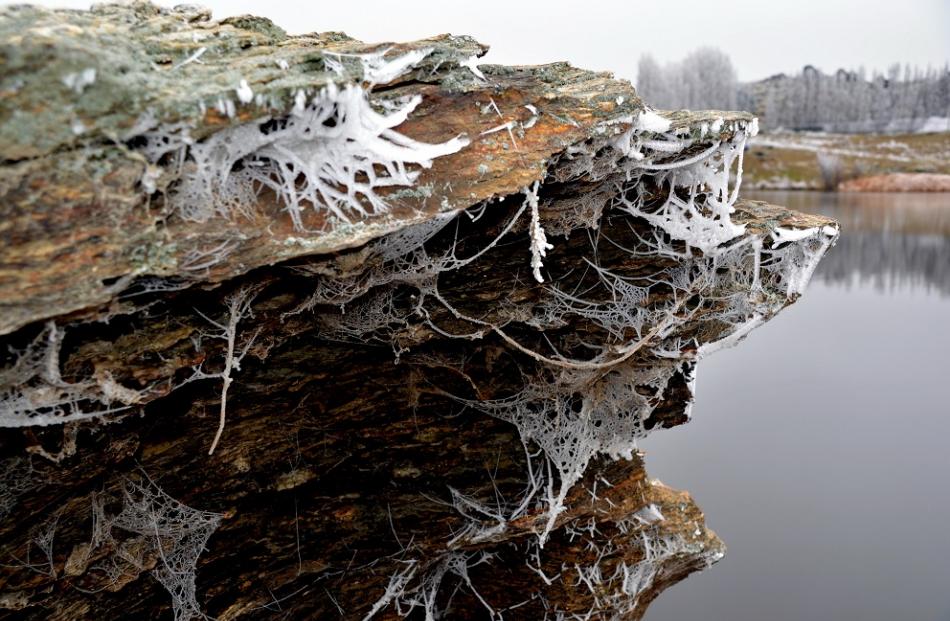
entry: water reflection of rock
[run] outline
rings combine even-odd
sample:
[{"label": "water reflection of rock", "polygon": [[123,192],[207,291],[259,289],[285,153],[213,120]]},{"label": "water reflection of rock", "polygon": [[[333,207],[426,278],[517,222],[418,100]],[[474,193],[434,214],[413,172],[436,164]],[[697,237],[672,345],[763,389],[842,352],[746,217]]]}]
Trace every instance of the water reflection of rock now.
[{"label": "water reflection of rock", "polygon": [[851,285],[856,283],[869,284],[880,290],[898,290],[905,287],[921,288],[944,295],[950,295],[950,237],[935,235],[915,235],[887,233],[856,232],[843,234],[834,249],[827,254],[816,275],[817,280],[831,284]]},{"label": "water reflection of rock", "polygon": [[787,205],[793,209],[828,215],[840,221],[842,233],[836,246],[821,263],[816,278],[832,285],[869,284],[877,289],[889,291],[911,288],[920,288],[943,295],[950,295],[950,197],[942,194],[851,194],[808,192],[759,192],[754,197]]}]

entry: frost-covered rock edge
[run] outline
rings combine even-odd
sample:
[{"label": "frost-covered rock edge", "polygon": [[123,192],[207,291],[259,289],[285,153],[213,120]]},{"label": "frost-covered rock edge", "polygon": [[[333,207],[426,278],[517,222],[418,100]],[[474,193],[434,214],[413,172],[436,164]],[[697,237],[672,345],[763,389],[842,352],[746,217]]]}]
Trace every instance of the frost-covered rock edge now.
[{"label": "frost-covered rock edge", "polygon": [[[467,316],[439,298],[438,275],[463,268],[490,250],[495,242],[472,256],[460,258],[453,253],[430,256],[423,245],[462,213],[456,210],[373,242],[371,252],[382,258],[382,268],[355,278],[320,278],[310,302],[299,313],[321,306],[351,307],[341,318],[320,317],[329,333],[357,340],[377,338],[401,320],[386,293],[394,284],[417,287],[420,299],[413,311],[425,315],[424,298],[442,305],[473,326],[474,336],[499,335],[513,348],[557,374],[555,382],[529,381],[524,392],[501,402],[468,404],[516,425],[527,445],[545,447],[540,468],[527,474],[529,494],[514,507],[490,508],[459,493],[457,510],[468,520],[453,544],[459,546],[490,540],[504,532],[510,521],[532,512],[539,550],[563,514],[565,497],[594,454],[632,458],[652,404],[636,392],[637,385],[647,385],[662,393],[670,375],[677,370],[692,376],[697,356],[737,341],[802,291],[818,259],[838,232],[832,227],[781,228],[747,235],[744,226],[732,221],[741,173],[731,176],[734,162],[741,168],[743,136],[754,132],[754,121],[714,119],[677,128],[665,115],[647,111],[599,126],[604,138],[567,149],[549,174],[564,180],[613,178],[615,192],[603,202],[575,204],[571,218],[551,218],[548,212],[555,209],[537,183],[523,187],[524,202],[502,235],[528,228],[525,258],[536,281],[549,281],[550,303],[525,322],[542,330],[569,315],[590,320],[610,336],[596,356],[581,360],[530,349],[504,330],[511,317],[495,322]],[[692,264],[698,273],[666,272],[654,283],[635,282],[591,262],[593,273],[608,296],[585,298],[558,287],[558,279],[543,277],[544,261],[557,242],[552,231],[571,232],[580,221],[596,231],[605,213],[622,213],[651,224],[657,235],[641,241],[635,251]],[[31,389],[12,393],[11,401],[28,407],[14,412],[55,423],[112,415],[148,400],[147,389],[126,387],[105,375],[64,381],[58,366],[58,345],[62,328],[52,321],[26,354],[3,372]],[[676,329],[690,319],[682,315],[694,287],[722,286],[721,268],[740,290],[760,299],[737,301],[721,315],[732,325],[732,334],[701,344],[677,340]],[[434,561],[426,558],[421,589],[411,575],[384,603],[417,602],[416,595],[438,586],[447,571],[466,581],[467,567],[454,549]],[[223,320],[206,318],[228,344],[223,367],[229,369],[254,344],[255,334],[237,334],[238,317],[232,308]],[[216,198],[226,207],[235,190],[219,180],[208,182],[211,210],[181,213],[196,220],[240,217],[247,197],[236,200],[237,209],[216,209]],[[641,570],[623,565],[621,599],[611,604],[616,611],[636,606],[642,589]],[[638,308],[662,280],[684,295],[673,304]],[[328,108],[337,109],[336,93],[328,87],[302,106],[318,119]],[[403,187],[414,181],[401,163],[424,165],[432,159],[413,153],[419,161],[398,157],[386,161]],[[544,428],[549,407],[571,423],[568,434]],[[197,367],[196,379],[221,378],[225,386],[221,398],[223,423],[230,373],[208,373]],[[596,567],[577,569],[579,580],[599,587]],[[368,109],[365,93],[354,88],[343,94],[353,98],[362,113]],[[241,82],[235,92],[241,103],[253,102],[252,87]],[[377,139],[393,127],[384,116],[370,134]],[[268,145],[238,151],[250,164]],[[335,215],[366,216],[351,201]],[[199,266],[226,259],[211,252],[194,259]],[[646,371],[627,364],[648,355],[653,366]],[[651,540],[643,537],[644,559],[666,558],[650,552]],[[592,394],[581,402],[581,418],[575,417],[576,394]],[[466,212],[473,220],[489,206],[481,203]],[[381,148],[407,147],[388,135]],[[647,184],[668,190],[659,203]],[[607,425],[594,433],[587,423],[595,419]],[[190,181],[203,178],[190,173],[181,177],[186,185]],[[398,117],[411,105],[387,112]],[[677,545],[659,540],[663,547],[674,551]],[[244,296],[248,313],[254,300]],[[86,412],[86,405],[103,406]],[[433,608],[422,598],[428,614]]]},{"label": "frost-covered rock edge", "polygon": [[[556,374],[527,383],[523,392],[500,402],[467,402],[472,407],[517,425],[527,448],[539,445],[544,455],[527,475],[529,493],[514,507],[489,508],[458,493],[457,511],[469,521],[438,563],[411,564],[391,584],[374,610],[393,604],[400,610],[423,606],[428,614],[435,614],[436,592],[446,571],[467,582],[467,567],[486,560],[457,551],[462,547],[500,536],[511,522],[534,511],[540,551],[566,509],[564,501],[595,454],[631,459],[656,401],[638,394],[636,386],[652,386],[661,396],[672,373],[683,372],[692,377],[698,357],[734,343],[801,293],[818,260],[837,235],[836,227],[782,228],[748,234],[744,225],[732,222],[741,171],[732,186],[731,163],[739,158],[748,127],[737,124],[731,137],[704,147],[696,155],[678,156],[693,146],[688,129],[673,133],[652,118],[652,129],[626,133],[603,141],[570,151],[553,169],[551,178],[597,180],[612,176],[617,191],[599,205],[574,205],[573,214],[597,228],[602,217],[615,212],[648,222],[655,232],[651,238],[641,238],[636,253],[673,258],[700,271],[686,275],[681,268],[655,277],[655,282],[676,282],[684,301],[695,288],[722,287],[724,268],[736,287],[735,302],[720,317],[734,326],[725,336],[695,348],[676,334],[690,318],[678,316],[683,300],[653,308],[639,307],[650,297],[652,284],[639,284],[589,262],[608,297],[589,300],[559,289],[557,279],[547,286],[552,299],[528,322],[543,330],[571,315],[587,318],[611,335],[600,354],[582,361],[530,351],[505,333],[501,322],[491,323],[461,314],[439,295],[438,274],[460,269],[483,255],[511,230],[528,229],[531,243],[524,256],[536,278],[540,276],[542,251],[555,247],[544,234],[544,213],[557,208],[540,197],[538,184],[524,189],[524,201],[494,243],[464,260],[453,253],[429,257],[424,244],[460,215],[451,213],[371,243],[371,254],[383,261],[376,271],[340,279],[320,278],[316,293],[294,314],[330,304],[347,310],[339,319],[321,319],[329,332],[348,339],[380,338],[379,331],[403,321],[385,296],[396,284],[416,287],[419,297],[413,312],[426,314],[425,299],[434,299],[483,333],[494,332]],[[8,423],[27,424],[66,422],[115,413],[111,403],[120,395],[120,408],[138,402],[142,393],[119,385],[106,394],[104,379],[67,383],[58,376],[58,327],[51,321],[41,338],[4,374],[15,373],[19,387],[33,383],[29,394],[13,391],[8,402],[39,406],[44,412],[7,410]],[[641,592],[651,585],[654,559],[676,554],[676,539],[652,541],[643,533],[644,562],[633,567],[621,566],[607,579],[594,567],[576,570],[583,583],[616,584],[617,598],[597,602],[617,612],[635,609]],[[239,341],[234,312],[229,322],[210,321],[230,342]],[[81,411],[83,400],[104,405],[104,411]],[[645,187],[667,188],[666,198],[658,201]],[[554,429],[546,428],[548,420],[573,421]],[[252,298],[243,297],[241,314],[249,314]],[[652,366],[626,364],[648,355]],[[197,370],[197,379],[226,376]],[[253,335],[237,346],[245,352],[254,340]],[[583,395],[580,412],[575,411],[576,395]],[[226,368],[236,350],[230,346],[225,361]],[[566,226],[555,218],[550,229]],[[52,395],[52,403],[37,399]],[[667,550],[655,558],[654,549]]]}]

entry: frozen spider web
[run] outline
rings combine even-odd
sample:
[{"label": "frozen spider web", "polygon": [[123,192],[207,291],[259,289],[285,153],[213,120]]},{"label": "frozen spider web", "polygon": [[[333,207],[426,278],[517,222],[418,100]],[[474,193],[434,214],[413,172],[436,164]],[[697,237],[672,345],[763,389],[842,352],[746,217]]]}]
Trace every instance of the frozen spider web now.
[{"label": "frozen spider web", "polygon": [[187,129],[157,130],[147,133],[145,152],[150,161],[171,160],[180,168],[180,181],[168,195],[168,202],[185,219],[201,221],[217,216],[229,219],[253,216],[259,193],[264,189],[274,192],[298,229],[304,229],[303,212],[308,207],[326,211],[343,222],[388,212],[390,206],[381,191],[390,188],[414,185],[422,168],[430,168],[434,159],[457,152],[469,143],[462,135],[438,144],[421,143],[395,130],[422,101],[419,96],[389,103],[383,111],[376,110],[363,86],[351,83],[340,88],[332,82],[310,99],[300,90],[295,105],[287,116],[275,119],[265,118],[217,132],[199,142],[189,139]]},{"label": "frozen spider web", "polygon": [[152,574],[171,595],[175,620],[182,621],[205,618],[199,607],[196,596],[196,570],[197,560],[205,548],[207,541],[219,525],[222,518],[221,514],[197,510],[187,506],[168,495],[149,479],[138,483],[126,478],[123,489],[123,507],[118,514],[108,519],[108,527],[113,527],[145,537],[151,543],[159,560]]}]

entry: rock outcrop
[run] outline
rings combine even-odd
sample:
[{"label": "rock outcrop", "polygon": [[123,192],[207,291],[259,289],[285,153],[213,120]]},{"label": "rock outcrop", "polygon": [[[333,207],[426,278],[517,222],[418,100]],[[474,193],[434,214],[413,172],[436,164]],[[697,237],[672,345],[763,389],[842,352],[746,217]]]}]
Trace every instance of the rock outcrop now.
[{"label": "rock outcrop", "polygon": [[32,619],[375,618],[637,619],[662,589],[722,557],[724,548],[689,497],[648,478],[635,442],[652,431],[688,421],[697,360],[738,340],[801,295],[817,262],[838,235],[833,221],[738,198],[744,143],[757,124],[747,113],[650,111],[627,82],[562,64],[528,67],[476,65],[487,48],[467,37],[442,36],[407,44],[366,44],[337,33],[289,36],[268,20],[249,16],[214,22],[204,10],[132,4],[81,12],[12,7],[0,10],[0,210],[0,460],[0,617]]}]

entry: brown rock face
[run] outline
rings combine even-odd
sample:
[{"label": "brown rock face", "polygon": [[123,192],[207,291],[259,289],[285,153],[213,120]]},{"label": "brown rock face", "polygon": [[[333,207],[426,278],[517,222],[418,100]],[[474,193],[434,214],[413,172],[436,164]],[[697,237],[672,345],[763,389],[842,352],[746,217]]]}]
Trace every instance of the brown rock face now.
[{"label": "brown rock face", "polygon": [[687,422],[698,358],[734,342],[797,298],[838,229],[832,221],[737,198],[743,145],[757,125],[746,113],[648,111],[628,83],[561,64],[536,67],[475,66],[485,47],[468,38],[444,36],[407,44],[368,45],[335,33],[291,37],[266,20],[247,16],[215,22],[200,8],[162,9],[144,3],[73,12],[21,7],[0,9],[0,197],[0,592],[0,617],[29,619],[260,618],[638,619],[661,590],[721,558],[725,549],[688,495],[649,480],[635,441],[654,430]]}]

